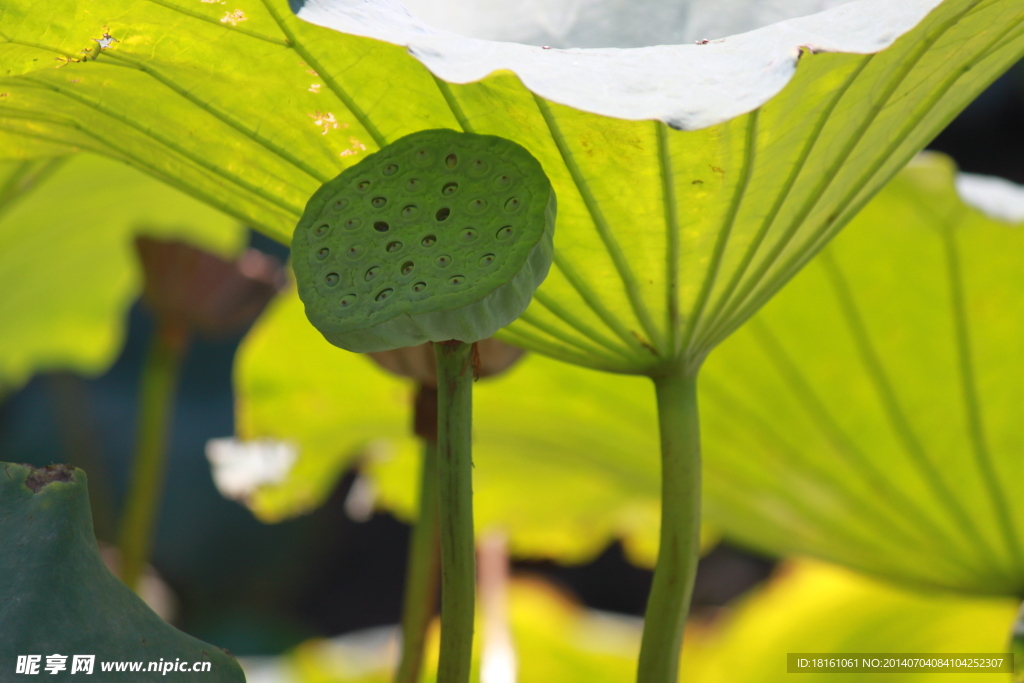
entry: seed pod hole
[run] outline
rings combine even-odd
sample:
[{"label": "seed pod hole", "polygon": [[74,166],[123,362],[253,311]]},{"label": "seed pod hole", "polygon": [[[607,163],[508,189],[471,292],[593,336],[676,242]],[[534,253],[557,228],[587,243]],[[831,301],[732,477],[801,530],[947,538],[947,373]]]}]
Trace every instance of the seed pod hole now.
[{"label": "seed pod hole", "polygon": [[458,160],[457,155],[453,153],[448,155],[445,160],[445,163],[448,168],[454,168],[458,165]]},{"label": "seed pod hole", "polygon": [[361,225],[361,220],[358,218],[351,218],[346,221],[344,225],[345,229],[349,230],[353,230],[357,228]]},{"label": "seed pod hole", "polygon": [[502,174],[495,177],[493,184],[496,189],[507,189],[511,185],[512,181],[510,177],[506,174]]},{"label": "seed pod hole", "polygon": [[471,201],[467,206],[467,210],[471,213],[477,214],[483,211],[487,208],[487,201],[481,198],[478,198]]},{"label": "seed pod hole", "polygon": [[320,237],[324,236],[329,230],[330,225],[326,224],[322,224],[316,228],[315,233],[314,231],[315,236]]},{"label": "seed pod hole", "polygon": [[402,275],[408,275],[413,271],[414,267],[414,263],[412,261],[408,261],[403,263],[400,271]]},{"label": "seed pod hole", "polygon": [[387,176],[391,176],[395,174],[399,169],[398,165],[391,163],[393,164],[388,164],[384,166],[383,171],[383,175]]},{"label": "seed pod hole", "polygon": [[386,247],[386,251],[389,253],[395,253],[401,250],[403,246],[403,243],[399,241],[394,241],[389,243]]},{"label": "seed pod hole", "polygon": [[382,290],[376,295],[375,300],[378,301],[382,301],[390,297],[393,292],[393,288],[387,288]]},{"label": "seed pod hole", "polygon": [[415,152],[414,157],[417,162],[422,163],[429,161],[430,155],[429,151],[425,149],[420,149]]},{"label": "seed pod hole", "polygon": [[346,199],[340,199],[335,202],[332,207],[335,212],[339,212],[345,209],[349,205],[349,201]]},{"label": "seed pod hole", "polygon": [[509,212],[517,211],[520,207],[520,201],[517,197],[512,197],[506,201],[505,205],[505,210]]},{"label": "seed pod hole", "polygon": [[416,178],[411,178],[406,182],[405,187],[406,191],[410,193],[417,193],[422,191],[425,187],[425,183]]},{"label": "seed pod hole", "polygon": [[406,205],[402,210],[401,214],[402,218],[407,219],[411,219],[415,217],[418,213],[418,207],[414,205]]},{"label": "seed pod hole", "polygon": [[411,287],[414,292],[421,292],[426,289],[427,285],[426,283],[421,281],[416,283]]},{"label": "seed pod hole", "polygon": [[374,229],[379,232],[387,232],[390,228],[389,224],[384,221],[376,221],[374,224]]},{"label": "seed pod hole", "polygon": [[476,159],[478,160],[474,160],[470,166],[470,172],[474,175],[478,176],[484,174],[488,170],[489,166],[487,162],[481,159]]},{"label": "seed pod hole", "polygon": [[339,282],[340,278],[339,273],[329,273],[325,278],[325,283],[329,286],[333,287]]},{"label": "seed pod hole", "polygon": [[369,180],[363,180],[356,185],[357,190],[361,191],[365,191],[370,188],[371,184]]},{"label": "seed pod hole", "polygon": [[477,239],[478,235],[478,231],[474,228],[468,227],[460,232],[459,239],[463,242],[471,242]]},{"label": "seed pod hole", "polygon": [[355,293],[350,293],[343,296],[339,301],[339,306],[343,308],[347,308],[351,306],[355,303],[357,297]]},{"label": "seed pod hole", "polygon": [[377,277],[381,273],[382,269],[380,266],[374,266],[369,269],[365,273],[364,277],[366,281],[370,281]]},{"label": "seed pod hole", "polygon": [[510,238],[513,234],[513,227],[508,225],[503,227],[498,230],[495,236],[497,240],[505,240]]},{"label": "seed pod hole", "polygon": [[383,208],[387,203],[387,199],[384,197],[376,197],[371,200],[372,207],[377,208]]},{"label": "seed pod hole", "polygon": [[436,236],[432,235],[426,235],[421,241],[422,246],[428,248],[434,246],[437,240]]},{"label": "seed pod hole", "polygon": [[357,259],[364,253],[365,249],[364,245],[357,244],[349,247],[346,253],[349,258],[353,259]]},{"label": "seed pod hole", "polygon": [[462,285],[465,281],[465,277],[461,275],[457,275],[449,278],[448,283],[451,285]]},{"label": "seed pod hole", "polygon": [[478,264],[482,267],[490,266],[495,260],[495,255],[492,253],[488,253],[481,257]]},{"label": "seed pod hole", "polygon": [[446,196],[450,196],[455,193],[458,189],[458,183],[454,182],[447,182],[442,188],[442,194]]},{"label": "seed pod hole", "polygon": [[330,251],[328,247],[323,247],[317,251],[317,260],[324,260],[329,255]]},{"label": "seed pod hole", "polygon": [[452,261],[451,255],[443,254],[438,256],[435,260],[435,264],[439,267],[444,268],[448,266]]},{"label": "seed pod hole", "polygon": [[437,211],[435,217],[437,221],[443,221],[447,219],[450,215],[450,208],[444,207]]}]

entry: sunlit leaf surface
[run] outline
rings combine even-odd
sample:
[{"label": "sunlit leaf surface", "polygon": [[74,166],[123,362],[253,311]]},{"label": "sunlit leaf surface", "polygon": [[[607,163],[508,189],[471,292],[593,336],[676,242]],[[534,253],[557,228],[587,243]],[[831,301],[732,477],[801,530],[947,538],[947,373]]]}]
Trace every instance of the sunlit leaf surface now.
[{"label": "sunlit leaf surface", "polygon": [[[656,549],[659,481],[653,393],[642,379],[592,372],[538,356],[530,356],[505,375],[478,382],[474,388],[474,516],[480,533],[497,527],[508,531],[515,554],[578,561],[594,556],[613,538],[623,538],[630,554],[639,562],[652,565]],[[294,441],[299,447],[299,460],[283,483],[261,487],[248,502],[262,519],[272,521],[303,512],[320,504],[335,487],[341,474],[361,456],[379,491],[379,504],[408,518],[413,514],[419,470],[419,445],[411,438],[412,384],[383,371],[367,358],[331,347],[307,322],[295,293],[283,294],[243,343],[236,368],[240,435],[246,438],[267,437]]]},{"label": "sunlit leaf surface", "polygon": [[[640,374],[682,354],[696,361],[758,307],[888,179],[960,109],[1024,52],[1024,8],[1014,0],[946,0],[889,48],[875,55],[804,51],[794,74],[779,94],[751,112],[696,131],[674,131],[661,122],[607,119],[534,96],[512,72],[500,71],[469,85],[449,85],[435,78],[400,46],[330,31],[296,19],[283,0],[52,0],[44,12],[27,0],[0,0],[0,127],[7,156],[36,153],[40,144],[105,153],[128,161],[286,242],[307,198],[319,184],[381,145],[420,128],[449,127],[506,136],[531,149],[551,176],[559,199],[556,267],[525,316],[507,332],[508,339],[580,365]],[[779,43],[762,46],[728,39],[720,45],[688,46],[679,63],[696,69],[714,53],[729,61],[744,49],[778,51]],[[878,19],[876,44],[881,47],[901,25],[870,13],[877,3],[852,3],[862,34]],[[763,76],[760,70],[736,83],[724,78],[714,92],[721,101],[739,98]],[[786,51],[786,75],[796,65],[792,35],[780,30]]]},{"label": "sunlit leaf surface", "polygon": [[239,251],[246,233],[235,220],[119,162],[90,155],[67,159],[0,162],[0,293],[0,320],[4,321],[0,335],[0,396],[18,387],[35,372],[43,370],[70,370],[93,374],[101,372],[115,359],[121,345],[128,305],[138,295],[140,276],[132,243],[135,233],[182,240],[225,256]]},{"label": "sunlit leaf surface", "polygon": [[712,626],[691,624],[683,665],[692,677],[702,683],[773,683],[797,679],[811,683],[850,683],[868,680],[883,683],[937,683],[952,679],[981,683],[1009,679],[1009,674],[875,672],[870,674],[808,673],[786,674],[786,654],[793,652],[840,653],[1007,653],[1008,636],[1017,606],[1013,599],[969,598],[943,593],[915,592],[866,578],[843,569],[816,563],[802,562],[784,566],[780,575]]},{"label": "sunlit leaf surface", "polygon": [[[953,169],[945,159],[930,156],[901,174],[805,272],[709,360],[702,379],[707,485],[706,512],[735,538],[769,552],[809,554],[893,578],[973,592],[1019,596],[1024,590],[1024,503],[1018,488],[1024,477],[1024,383],[1024,268],[1024,226],[1004,224],[963,203],[954,190]],[[1006,183],[989,183],[987,188],[1007,200]],[[1024,202],[1024,188],[1015,188],[1017,211]]]}]

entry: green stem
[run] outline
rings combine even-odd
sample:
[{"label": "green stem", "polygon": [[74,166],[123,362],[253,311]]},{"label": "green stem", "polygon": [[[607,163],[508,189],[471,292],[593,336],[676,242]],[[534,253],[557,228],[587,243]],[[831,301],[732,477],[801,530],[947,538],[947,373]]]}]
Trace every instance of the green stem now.
[{"label": "green stem", "polygon": [[438,683],[468,683],[470,675],[474,622],[475,576],[474,535],[472,509],[472,463],[471,440],[472,404],[472,345],[454,341],[434,344],[438,373],[438,455],[442,585],[441,606],[441,637],[438,676]]},{"label": "green stem", "polygon": [[696,373],[677,371],[654,378],[657,399],[662,457],[662,511],[659,555],[646,610],[637,679],[638,683],[677,683],[680,653],[699,557],[701,465],[700,441],[696,391]]},{"label": "green stem", "polygon": [[[412,531],[407,568],[402,622],[401,659],[394,679],[395,683],[415,683],[419,680],[428,628],[437,608],[437,589],[440,576],[440,532],[438,520],[438,492],[437,439],[424,435],[422,466],[419,497],[419,514]],[[420,423],[421,404],[426,403],[418,399],[416,424]],[[424,387],[420,391],[420,395],[435,390]],[[435,409],[432,416],[435,430],[437,418]]]},{"label": "green stem", "polygon": [[134,590],[148,560],[157,513],[161,498],[168,433],[172,418],[181,362],[187,343],[187,330],[177,325],[158,321],[145,361],[141,379],[137,443],[128,492],[121,519],[119,541],[121,557],[120,574],[124,583]]}]

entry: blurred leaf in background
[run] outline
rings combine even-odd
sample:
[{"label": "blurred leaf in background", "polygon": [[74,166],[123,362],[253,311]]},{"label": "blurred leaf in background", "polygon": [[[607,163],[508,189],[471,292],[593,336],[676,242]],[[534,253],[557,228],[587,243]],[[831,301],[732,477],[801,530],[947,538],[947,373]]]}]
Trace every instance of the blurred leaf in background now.
[{"label": "blurred leaf in background", "polygon": [[[779,555],[807,554],[903,581],[973,593],[1020,596],[1024,590],[1024,501],[1018,491],[1024,476],[1024,383],[1024,268],[1024,189],[996,179],[958,176],[947,157],[927,155],[903,172],[812,265],[708,362],[702,382],[707,471],[707,513],[728,536],[751,547]],[[958,188],[980,210],[960,199]]]},{"label": "blurred leaf in background", "polygon": [[[479,532],[498,527],[510,533],[513,555],[579,561],[591,559],[614,538],[622,538],[632,559],[650,566],[656,553],[658,498],[657,434],[653,395],[641,379],[593,372],[532,355],[500,377],[480,381],[475,388],[475,514]],[[306,322],[299,299],[292,292],[282,295],[248,335],[239,352],[236,367],[239,436],[246,439],[267,438],[296,441],[300,458],[283,483],[261,487],[247,501],[259,518],[274,521],[305,512],[321,504],[335,487],[342,473],[365,456],[365,470],[375,480],[380,504],[407,519],[413,514],[419,465],[419,447],[412,435],[413,383],[378,368],[370,359],[333,348]]]},{"label": "blurred leaf in background", "polygon": [[[737,606],[690,622],[683,662],[687,675],[702,683],[775,683],[792,679],[786,672],[787,652],[1006,652],[1006,635],[1016,613],[1014,600],[963,597],[941,592],[916,592],[862,576],[842,568],[808,561],[785,564],[776,577]],[[549,683],[556,681],[599,683],[625,683],[633,678],[641,625],[639,620],[585,609],[549,584],[535,579],[513,580],[509,592],[510,618],[519,683]],[[284,657],[243,663],[252,681],[272,680],[276,683],[385,683],[394,652],[391,630],[379,629],[328,640],[309,641]],[[874,673],[870,679],[879,683],[931,683],[948,680],[949,674],[919,673]],[[800,674],[807,683],[860,681],[864,674]],[[1001,680],[999,675],[960,673],[955,679],[967,683]],[[436,636],[431,651],[436,651]]]},{"label": "blurred leaf in background", "polygon": [[[811,554],[898,578],[976,592],[1012,593],[1012,567],[943,542],[961,533],[918,474],[890,420],[852,341],[843,342],[841,318],[820,265],[785,297],[709,365],[700,387],[706,407],[708,511],[712,525],[720,521],[741,541],[772,554]],[[480,526],[509,528],[515,554],[584,560],[612,538],[623,538],[632,558],[646,565],[653,559],[658,493],[653,401],[645,386],[628,377],[589,372],[533,356],[502,378],[479,385],[476,478]],[[1013,339],[1015,271],[1014,243],[1024,235],[965,205],[954,190],[952,169],[944,158],[929,154],[889,184],[852,225],[854,234],[833,251],[843,255],[869,316],[887,311],[893,326],[877,335],[889,344],[902,343],[909,361],[892,368],[924,384],[891,387],[918,392],[919,411],[945,431],[934,433],[945,454],[939,463],[948,489],[958,482],[959,505],[989,520],[992,543],[999,543],[993,500],[966,485],[978,480],[977,457],[964,430],[955,445],[947,431],[963,424],[963,394],[959,381],[948,277],[942,240],[950,220],[965,222],[957,230],[1003,294],[977,292],[987,325],[998,325],[984,340]],[[307,326],[296,297],[283,298],[245,341],[236,373],[240,390],[240,431],[247,437],[293,438],[302,444],[302,457],[284,486],[264,487],[251,501],[258,514],[269,519],[298,513],[319,503],[367,444],[377,445],[365,468],[376,479],[381,504],[407,517],[413,508],[418,458],[415,442],[405,439],[411,403],[410,387],[355,356],[336,352]],[[766,321],[798,346],[791,356],[774,357],[763,341]],[[832,412],[850,425],[846,430],[831,426],[829,415],[802,386],[812,382],[835,396]],[[997,193],[987,202],[1012,212],[1012,194]],[[1015,481],[1014,464],[1001,461],[1003,482]],[[1005,410],[1013,410],[1014,385],[1005,387]],[[992,370],[991,380],[1012,383],[1013,374]],[[1005,419],[1005,439],[1013,439],[1012,411]],[[1005,363],[988,350],[981,362]],[[939,413],[937,402],[944,395],[949,413]],[[940,344],[946,344],[946,357],[933,358]]]},{"label": "blurred leaf in background", "polygon": [[128,308],[140,292],[141,277],[132,241],[137,234],[185,241],[229,259],[241,250],[247,237],[244,228],[233,219],[176,190],[117,161],[91,155],[77,155],[69,158],[0,162],[0,319],[7,321],[0,339],[0,397],[18,388],[36,371],[70,370],[96,376],[112,364],[121,346]]},{"label": "blurred leaf in background", "polygon": [[[638,619],[584,609],[570,597],[549,583],[536,579],[517,579],[508,588],[508,622],[515,648],[513,666],[490,677],[497,681],[517,680],[521,683],[549,683],[556,681],[598,683],[624,683],[635,675],[635,656],[640,642],[640,625]],[[271,681],[275,683],[385,683],[391,680],[391,669],[396,653],[394,631],[389,628],[380,628],[329,639],[313,640],[278,658],[264,658],[243,662],[250,682]],[[435,681],[439,632],[435,622],[427,647],[426,669],[421,681]],[[474,661],[474,680],[479,680],[480,661]],[[478,659],[484,647],[478,642],[473,652]],[[483,629],[476,630],[478,640]]]}]

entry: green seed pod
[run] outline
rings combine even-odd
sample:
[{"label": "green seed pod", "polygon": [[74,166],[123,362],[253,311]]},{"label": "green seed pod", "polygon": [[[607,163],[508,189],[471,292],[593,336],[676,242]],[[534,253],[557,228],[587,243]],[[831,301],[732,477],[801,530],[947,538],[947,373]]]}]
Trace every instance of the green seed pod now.
[{"label": "green seed pod", "polygon": [[[37,656],[35,670],[48,680],[77,680],[80,672],[85,680],[151,682],[190,680],[214,683],[244,683],[245,678],[237,661],[225,651],[180,632],[155,614],[144,602],[105,567],[93,534],[85,473],[68,465],[53,465],[39,469],[11,463],[0,464],[0,680],[19,680],[14,671],[19,657]],[[159,662],[162,670],[136,672],[128,676],[102,673],[101,663],[141,660]],[[169,667],[180,662],[209,664],[209,670],[201,674],[180,673]],[[75,655],[95,655],[92,672],[75,671]],[[66,657],[56,663],[65,668],[58,673],[45,672],[49,654]]]},{"label": "green seed pod", "polygon": [[292,262],[307,317],[330,343],[353,352],[371,352],[411,346],[430,341],[478,342],[515,320],[523,311],[550,268],[556,204],[554,192],[538,161],[520,145],[503,138],[431,129],[411,134],[360,161],[320,188],[309,201],[292,239]]}]

